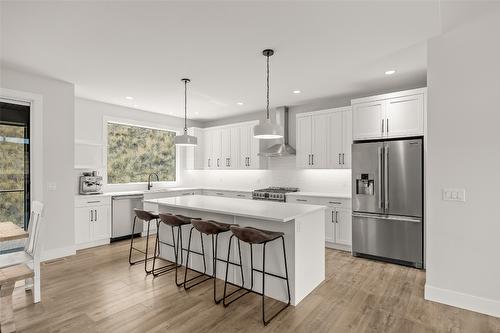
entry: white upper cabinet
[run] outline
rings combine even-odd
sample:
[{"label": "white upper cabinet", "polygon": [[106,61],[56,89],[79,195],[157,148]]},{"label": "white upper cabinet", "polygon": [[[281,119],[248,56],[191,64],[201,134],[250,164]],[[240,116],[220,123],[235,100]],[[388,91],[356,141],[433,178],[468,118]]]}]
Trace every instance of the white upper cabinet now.
[{"label": "white upper cabinet", "polygon": [[311,116],[300,116],[298,115],[296,119],[296,163],[298,168],[309,168],[311,165],[312,134]]},{"label": "white upper cabinet", "polygon": [[419,136],[424,134],[424,117],[426,105],[426,88],[412,90],[399,92],[352,100],[353,116],[353,138],[356,140],[390,138],[412,136]]},{"label": "white upper cabinet", "polygon": [[338,108],[307,113],[297,114],[296,130],[297,154],[296,162],[298,168],[316,168],[320,169],[333,168],[350,168],[350,152],[352,140],[351,117],[351,107]]},{"label": "white upper cabinet", "polygon": [[422,94],[407,96],[387,100],[386,109],[386,132],[388,137],[423,135],[424,131],[424,95]]},{"label": "white upper cabinet", "polygon": [[252,122],[242,123],[210,128],[200,129],[190,129],[190,133],[198,137],[199,146],[187,148],[186,164],[188,169],[258,169],[262,168],[262,161],[258,155],[259,151],[259,141],[253,137],[253,128],[258,122],[253,120]]}]

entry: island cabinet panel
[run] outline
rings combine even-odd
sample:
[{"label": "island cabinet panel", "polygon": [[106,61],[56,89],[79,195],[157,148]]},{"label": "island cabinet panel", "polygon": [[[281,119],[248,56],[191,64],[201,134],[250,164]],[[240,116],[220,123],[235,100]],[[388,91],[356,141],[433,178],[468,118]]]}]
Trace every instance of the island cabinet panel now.
[{"label": "island cabinet panel", "polygon": [[353,138],[356,140],[365,140],[417,136],[424,135],[424,123],[426,108],[427,88],[422,88],[397,92],[381,95],[356,99],[351,101],[353,112]]},{"label": "island cabinet panel", "polygon": [[298,194],[289,194],[286,201],[295,203],[321,205],[326,206],[324,222],[325,226],[325,246],[328,247],[347,251],[351,251],[352,241],[352,219],[351,200],[347,198],[324,197],[314,196],[306,196]]},{"label": "island cabinet panel", "polygon": [[[215,169],[219,170],[232,169],[259,169],[264,168],[265,164],[263,160],[259,156],[259,141],[253,137],[253,128],[259,121],[253,121],[251,122],[241,123],[215,127],[206,128],[199,132],[201,138],[198,150],[192,149],[186,151],[186,161],[202,161],[195,164],[195,167],[189,167],[195,163],[187,163],[188,168],[197,169]],[[204,157],[197,157],[196,153]]]},{"label": "island cabinet panel", "polygon": [[352,121],[351,107],[338,108],[305,113],[297,114],[296,139],[297,153],[296,164],[298,168],[319,169],[335,169],[350,168],[352,133],[351,125]]},{"label": "island cabinet panel", "polygon": [[[234,207],[240,205],[242,200],[231,198],[213,198],[202,196],[194,196],[185,200],[160,199],[156,201],[161,211],[213,220],[221,222],[237,224],[243,227],[248,226],[261,229],[283,232],[284,236],[292,305],[296,305],[317,287],[325,278],[325,248],[322,242],[325,234],[324,221],[324,209],[312,205],[302,208],[297,205],[293,207],[286,203],[274,203],[249,200],[243,214],[239,208],[225,213],[211,211],[220,209],[217,205],[211,206],[210,202],[221,205]],[[285,269],[281,239],[267,243],[266,248],[265,268],[267,272],[278,275],[285,276]],[[281,301],[287,301],[286,281],[268,275],[265,280],[265,295]],[[241,248],[244,282],[245,287],[250,288],[251,271],[250,258],[250,247],[248,243],[240,242]],[[231,231],[219,235],[216,251],[218,258],[227,258]],[[262,269],[263,261],[263,245],[253,244],[253,258],[254,268]],[[203,236],[207,264],[207,273],[212,275],[212,252],[211,238]],[[229,266],[228,279],[231,283],[241,284],[242,280],[239,267]],[[203,271],[203,261],[201,256],[191,255],[188,267]],[[277,210],[289,215],[290,210],[294,211],[305,209],[291,220],[277,221]],[[171,242],[172,232],[166,225],[160,224],[159,239]],[[239,262],[237,238],[233,237],[230,258],[231,262]],[[201,251],[201,242],[199,234],[194,230],[190,246],[196,251]],[[219,261],[216,266],[216,276],[224,281],[226,269],[226,263]],[[255,272],[253,290],[257,292],[262,292],[262,274]],[[162,246],[159,255],[172,262],[174,258],[172,251]],[[190,226],[184,226],[183,231],[183,243],[188,244]],[[266,218],[264,211],[274,211],[273,215]],[[196,205],[188,207],[193,201]],[[252,210],[257,214],[252,216]],[[277,207],[272,210],[270,206]]]},{"label": "island cabinet panel", "polygon": [[95,198],[78,197],[75,201],[75,242],[77,249],[79,249],[97,246],[109,243],[111,235],[111,203],[110,198],[106,196]]}]

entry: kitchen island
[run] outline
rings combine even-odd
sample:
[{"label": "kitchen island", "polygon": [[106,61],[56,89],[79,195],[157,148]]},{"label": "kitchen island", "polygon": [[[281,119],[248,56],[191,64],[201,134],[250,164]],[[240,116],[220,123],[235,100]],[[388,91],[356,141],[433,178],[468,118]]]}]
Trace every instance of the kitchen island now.
[{"label": "kitchen island", "polygon": [[[325,279],[325,229],[324,222],[325,206],[218,197],[194,195],[187,196],[145,200],[145,203],[157,205],[159,212],[169,213],[214,220],[220,222],[249,226],[261,229],[284,232],[289,278],[290,280],[291,304],[296,305]],[[273,241],[266,246],[266,272],[284,276],[285,272],[282,251],[281,241]],[[266,296],[283,301],[287,300],[286,282],[271,276],[266,276]],[[250,288],[250,246],[242,242],[241,247],[244,272],[245,286]],[[229,239],[231,232],[220,234],[217,251],[219,258],[226,259]],[[228,280],[237,284],[241,284],[239,268],[229,265]],[[254,268],[262,269],[262,246],[254,245]],[[203,264],[201,256],[191,255],[189,266],[199,271],[203,271]],[[159,231],[161,239],[171,243],[172,239],[170,227],[162,224]],[[160,256],[174,262],[173,248],[161,246]],[[204,236],[204,244],[207,262],[211,263],[212,248],[209,237]],[[201,243],[198,231],[193,231],[191,247],[197,251],[201,251]],[[261,273],[255,271],[253,289],[258,292],[262,292],[262,282]],[[217,277],[223,281],[227,264],[218,261],[217,270]],[[183,246],[187,248],[190,225],[183,226]],[[230,260],[237,263],[237,242],[234,241]],[[212,267],[208,264],[207,273],[211,274]]]}]

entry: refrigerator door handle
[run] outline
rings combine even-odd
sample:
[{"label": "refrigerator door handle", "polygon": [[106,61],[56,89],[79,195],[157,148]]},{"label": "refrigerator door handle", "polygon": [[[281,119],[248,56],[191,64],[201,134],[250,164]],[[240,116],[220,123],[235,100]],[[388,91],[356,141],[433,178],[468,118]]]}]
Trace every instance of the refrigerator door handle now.
[{"label": "refrigerator door handle", "polygon": [[389,201],[388,196],[389,186],[388,181],[389,183],[389,172],[388,168],[389,154],[389,147],[385,145],[384,150],[384,208],[387,210],[389,207]]},{"label": "refrigerator door handle", "polygon": [[378,147],[378,176],[379,180],[378,189],[378,193],[379,203],[378,201],[379,208],[384,208],[383,205],[383,188],[382,184],[384,183],[383,180],[383,175],[382,171],[383,167],[383,158],[382,147]]},{"label": "refrigerator door handle", "polygon": [[368,218],[386,220],[390,220],[408,222],[420,223],[422,222],[422,218],[413,217],[405,216],[385,215],[381,215],[371,214],[352,212],[352,217]]}]

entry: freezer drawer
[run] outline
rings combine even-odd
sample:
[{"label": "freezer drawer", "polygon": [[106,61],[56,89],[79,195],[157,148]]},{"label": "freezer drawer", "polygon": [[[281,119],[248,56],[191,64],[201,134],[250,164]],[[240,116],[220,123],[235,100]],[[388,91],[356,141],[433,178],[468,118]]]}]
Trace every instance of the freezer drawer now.
[{"label": "freezer drawer", "polygon": [[353,254],[362,254],[384,258],[397,261],[402,261],[419,268],[423,267],[423,251],[422,232],[423,234],[422,221],[420,218],[416,218],[396,216],[389,216],[383,217],[374,215],[353,213],[352,226],[352,248]]}]

